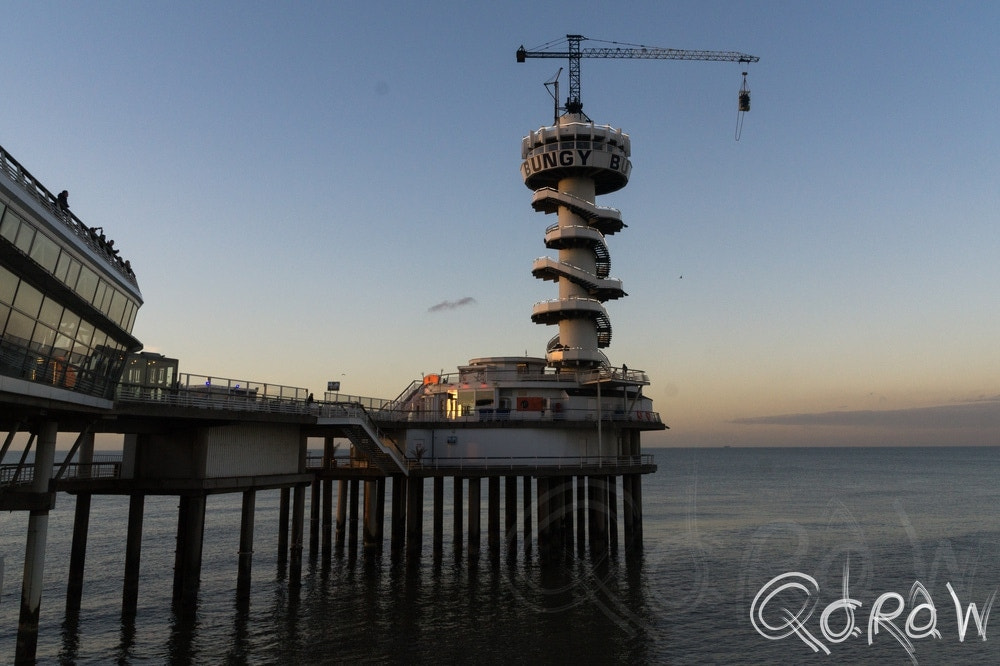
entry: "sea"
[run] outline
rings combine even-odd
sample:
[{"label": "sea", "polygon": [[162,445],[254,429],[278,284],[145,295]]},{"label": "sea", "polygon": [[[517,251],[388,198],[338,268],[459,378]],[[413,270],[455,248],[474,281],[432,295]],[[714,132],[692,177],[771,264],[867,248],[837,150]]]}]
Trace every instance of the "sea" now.
[{"label": "sea", "polygon": [[[386,543],[381,553],[341,552],[311,560],[305,544],[301,585],[290,585],[287,567],[277,560],[279,491],[263,491],[257,495],[251,599],[238,604],[236,591],[241,495],[213,495],[208,497],[201,583],[196,611],[185,613],[171,607],[172,574],[178,498],[150,496],[145,505],[138,611],[134,620],[122,621],[121,605],[128,498],[93,497],[82,607],[78,616],[67,617],[65,597],[75,498],[61,493],[50,515],[37,655],[39,664],[512,664],[1000,664],[1000,620],[991,621],[1000,580],[1000,448],[734,448],[652,449],[659,472],[643,477],[644,550],[632,558],[619,551],[599,560],[571,551],[544,567],[519,536],[517,558],[490,558],[486,542],[486,501],[482,503],[483,545],[478,559],[453,551],[450,520],[451,481],[447,480],[444,554],[433,554],[428,483],[423,553],[410,561],[391,558],[388,540],[391,502],[386,505]],[[27,515],[11,512],[0,517],[0,664],[14,661]]]}]

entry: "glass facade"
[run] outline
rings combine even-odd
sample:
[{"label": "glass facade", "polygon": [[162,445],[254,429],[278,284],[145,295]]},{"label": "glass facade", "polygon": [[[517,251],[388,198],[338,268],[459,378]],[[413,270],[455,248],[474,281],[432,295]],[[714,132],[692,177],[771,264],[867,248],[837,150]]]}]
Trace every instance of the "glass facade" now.
[{"label": "glass facade", "polygon": [[137,354],[129,354],[119,387],[119,397],[125,396],[133,398],[152,399],[161,399],[170,392],[176,395],[179,389],[178,372],[179,361],[157,353],[147,352],[141,352]]},{"label": "glass facade", "polygon": [[42,231],[0,203],[0,237],[9,242],[41,267],[100,311],[126,332],[131,332],[139,304],[107,280],[100,277],[68,252],[61,249],[57,243]]},{"label": "glass facade", "polygon": [[[129,339],[140,303],[109,280],[101,276],[63,247],[45,231],[0,202],[0,346],[0,374],[107,398],[111,397],[123,370],[129,349],[124,341]],[[35,285],[47,283],[53,286],[44,293]],[[20,273],[46,277],[30,280]],[[30,270],[17,270],[17,264]],[[90,310],[81,301],[95,308]]]}]

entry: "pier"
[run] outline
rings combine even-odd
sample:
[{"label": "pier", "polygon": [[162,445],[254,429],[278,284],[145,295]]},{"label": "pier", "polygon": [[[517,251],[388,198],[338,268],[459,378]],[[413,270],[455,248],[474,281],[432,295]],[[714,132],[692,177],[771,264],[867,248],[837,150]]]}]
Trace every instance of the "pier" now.
[{"label": "pier", "polygon": [[[6,393],[0,410],[0,427],[6,431],[2,453],[23,448],[19,462],[0,466],[0,510],[30,511],[16,661],[31,662],[37,637],[47,517],[61,492],[76,495],[76,505],[65,603],[68,615],[78,612],[85,591],[87,541],[91,531],[102,529],[89,521],[91,499],[99,494],[129,497],[122,583],[121,610],[123,619],[134,618],[141,589],[139,578],[144,502],[152,494],[178,497],[172,595],[176,609],[195,610],[205,532],[206,497],[218,493],[242,493],[240,542],[234,546],[233,579],[238,599],[248,600],[253,556],[255,497],[260,490],[281,489],[278,561],[287,564],[289,586],[299,586],[304,557],[327,560],[338,553],[380,555],[385,547],[394,559],[426,557],[425,542],[434,558],[447,552],[475,561],[484,554],[490,562],[532,555],[541,563],[557,566],[569,556],[599,559],[639,553],[642,543],[641,476],[657,469],[650,455],[555,457],[434,457],[404,453],[385,442],[400,416],[375,407],[389,402],[346,396],[336,401],[314,401],[297,388],[211,379],[218,390],[205,392],[205,377],[185,375],[168,391],[145,391],[123,384],[111,411],[60,409]],[[94,457],[95,436],[120,436],[121,453]],[[63,460],[56,462],[56,436],[73,432],[73,444]],[[452,510],[452,544],[443,542],[446,501]],[[621,415],[608,414],[605,428]],[[386,526],[387,503],[392,517]]]},{"label": "pier", "polygon": [[[0,148],[0,428],[5,434],[0,462],[11,449],[23,451],[17,463],[0,466],[0,510],[29,512],[15,662],[35,662],[49,514],[61,492],[77,496],[65,603],[68,616],[78,614],[85,591],[87,546],[93,497],[103,495],[128,496],[121,603],[122,620],[134,619],[141,590],[142,528],[147,497],[178,497],[172,593],[173,606],[184,614],[197,606],[209,495],[242,493],[240,536],[233,567],[238,600],[245,604],[250,596],[257,492],[280,490],[278,562],[287,567],[289,587],[299,587],[304,557],[329,559],[336,551],[379,553],[388,544],[391,558],[423,558],[427,537],[434,558],[444,554],[445,502],[451,500],[453,553],[476,562],[484,553],[491,563],[529,555],[545,566],[560,566],[569,557],[589,557],[594,563],[642,549],[642,476],[657,471],[652,457],[641,453],[640,434],[667,428],[643,390],[651,381],[644,371],[612,365],[603,351],[611,344],[612,325],[604,303],[626,297],[621,280],[610,275],[611,259],[605,236],[624,230],[620,211],[595,204],[595,197],[625,187],[631,168],[629,135],[573,112],[522,139],[522,173],[535,211],[558,217],[545,231],[545,246],[559,255],[534,261],[532,275],[558,285],[557,297],[533,305],[532,321],[558,329],[545,346],[545,356],[489,356],[471,359],[454,373],[422,375],[392,399],[341,395],[334,387],[318,402],[307,388],[179,373],[179,360],[144,351],[132,331],[142,298],[133,268],[100,228],[87,224],[8,153]],[[594,155],[589,163],[552,159],[553,151],[572,147]],[[94,456],[96,437],[122,442],[111,460]],[[56,460],[58,436],[74,440],[64,459]],[[348,457],[336,457],[338,443],[347,442]]]}]

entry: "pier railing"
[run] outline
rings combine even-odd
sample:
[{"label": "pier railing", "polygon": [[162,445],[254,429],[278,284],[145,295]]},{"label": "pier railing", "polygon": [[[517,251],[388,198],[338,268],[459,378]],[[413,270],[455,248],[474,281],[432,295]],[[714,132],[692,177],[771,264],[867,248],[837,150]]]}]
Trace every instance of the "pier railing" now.
[{"label": "pier railing", "polygon": [[[102,461],[90,463],[67,463],[63,465],[57,464],[54,469],[58,470],[63,467],[63,473],[60,479],[99,479],[120,478],[122,464],[120,460],[113,461]],[[14,487],[30,485],[34,479],[34,464],[6,464],[0,465],[0,488],[7,487]]]},{"label": "pier railing", "polygon": [[359,405],[370,411],[385,409],[395,401],[388,399],[353,395],[336,392],[325,392],[323,402],[333,404],[352,404]]},{"label": "pier railing", "polygon": [[411,462],[411,468],[461,470],[465,471],[486,470],[490,471],[528,469],[566,470],[604,468],[636,467],[654,465],[653,455],[646,454],[629,456],[501,456],[479,457],[442,457],[428,458]]},{"label": "pier railing", "polygon": [[[647,454],[630,456],[495,456],[473,457],[426,457],[419,460],[409,458],[409,469],[480,471],[519,470],[557,470],[568,471],[585,469],[589,470],[594,469],[650,466],[654,464],[654,456]],[[375,468],[376,466],[366,460],[354,459],[343,457],[328,461],[320,454],[312,454],[307,457],[307,468],[312,470],[331,469],[349,470]]]},{"label": "pier railing", "polygon": [[7,487],[19,485],[30,485],[34,478],[34,470],[33,465],[5,464],[0,466],[0,487]]},{"label": "pier railing", "polygon": [[116,392],[117,401],[162,404],[174,406],[245,411],[305,414],[316,412],[307,389],[277,384],[181,373],[178,380],[169,387],[151,387],[121,383]]},{"label": "pier railing", "polygon": [[102,461],[104,462],[84,463],[66,463],[61,479],[99,479],[120,478],[122,465],[121,461]]},{"label": "pier railing", "polygon": [[[593,408],[577,409],[559,409],[521,410],[506,408],[480,407],[464,409],[459,413],[451,415],[442,415],[439,411],[414,409],[406,410],[379,410],[372,415],[378,420],[413,423],[441,424],[454,423],[489,423],[500,424],[511,421],[524,422],[591,422],[596,424],[599,416]],[[662,424],[661,418],[658,412],[637,410],[607,409],[601,412],[600,417],[601,422]]]},{"label": "pier railing", "polygon": [[[315,402],[309,389],[264,382],[182,373],[170,387],[154,387],[122,383],[116,389],[116,399],[123,402],[158,403],[184,407],[298,414],[312,414],[320,417],[353,416],[343,410],[361,410],[365,418],[376,422],[461,423],[520,421],[601,421],[662,424],[659,413],[618,406],[605,409],[598,415],[595,409],[564,409],[556,402],[548,409],[459,406],[454,413],[444,414],[436,410],[422,410],[414,400],[422,386],[429,385],[426,380],[415,380],[395,399],[359,396],[335,392],[325,392],[322,401]],[[608,367],[569,374],[548,372],[524,373],[486,369],[482,371],[435,375],[433,384],[455,385],[459,390],[507,381],[572,381],[582,383],[616,382],[636,384],[647,383],[648,379],[643,371]]]},{"label": "pier railing", "polygon": [[54,218],[62,222],[69,231],[104,256],[110,266],[132,284],[136,285],[135,275],[107,244],[99,241],[95,233],[69,210],[60,210],[56,203],[57,198],[0,145],[0,173],[4,173],[10,180],[18,184],[24,191],[52,214]]},{"label": "pier railing", "polygon": [[377,468],[377,465],[365,459],[352,458],[348,457],[335,457],[328,460],[321,454],[311,454],[307,456],[306,465],[307,469],[313,470],[332,469],[360,469]]}]

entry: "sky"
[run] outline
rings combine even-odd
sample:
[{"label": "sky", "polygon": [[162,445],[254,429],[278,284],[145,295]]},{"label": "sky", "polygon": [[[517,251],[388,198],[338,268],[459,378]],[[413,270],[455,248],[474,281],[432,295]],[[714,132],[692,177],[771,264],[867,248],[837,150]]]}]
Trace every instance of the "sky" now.
[{"label": "sky", "polygon": [[0,2],[4,19],[0,143],[52,191],[69,190],[71,209],[89,226],[102,226],[134,268],[145,300],[133,331],[147,349],[180,359],[181,372],[298,386],[321,394],[331,379],[352,395],[392,398],[423,373],[450,371],[474,357],[541,355],[555,329],[530,322],[532,304],[556,296],[555,285],[531,277],[532,260],[549,254],[542,237],[552,218],[533,211],[519,171],[521,137],[553,120],[553,104],[543,84],[567,64],[559,60],[514,61],[518,45],[530,49],[565,36],[683,49],[737,51],[757,55],[747,77],[753,101],[738,142],[735,134],[742,67],[735,63],[584,59],[581,64],[583,110],[596,122],[622,128],[633,138],[630,185],[597,201],[620,209],[628,229],[608,238],[613,270],[630,296],[606,304],[615,333],[607,357],[651,376],[645,391],[671,430],[645,436],[645,446],[1000,445],[1000,232],[1000,42],[1000,5],[988,2],[628,2],[461,2]]}]

